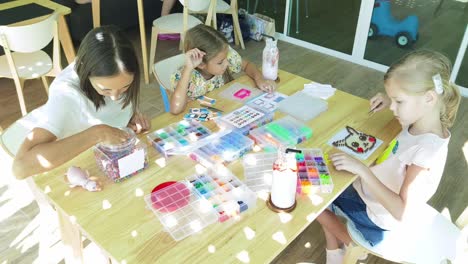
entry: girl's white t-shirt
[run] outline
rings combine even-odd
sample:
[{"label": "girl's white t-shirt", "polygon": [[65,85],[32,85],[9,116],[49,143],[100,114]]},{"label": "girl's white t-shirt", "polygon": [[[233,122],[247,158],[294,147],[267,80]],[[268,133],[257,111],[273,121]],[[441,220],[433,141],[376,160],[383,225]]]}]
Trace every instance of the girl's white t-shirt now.
[{"label": "girl's white t-shirt", "polygon": [[[18,147],[30,131],[35,127],[46,129],[57,137],[57,139],[62,139],[83,131],[95,125],[104,124],[115,127],[125,127],[130,120],[133,112],[131,103],[122,110],[123,100],[113,101],[108,96],[104,97],[105,104],[96,110],[95,105],[85,95],[80,89],[80,80],[74,68],[75,63],[70,63],[55,79],[50,86],[48,100],[45,105],[38,108],[17,122],[15,139],[20,140]],[[16,154],[17,149],[15,149],[13,154]]]},{"label": "girl's white t-shirt", "polygon": [[[411,187],[412,195],[417,197],[417,204],[426,203],[436,191],[441,179],[446,161],[450,136],[443,138],[431,133],[416,135],[409,134],[408,127],[403,127],[402,131],[398,136],[396,145],[388,158],[383,162],[370,168],[373,173],[383,184],[398,195],[405,178],[407,166],[413,164],[427,169],[428,173],[417,176]],[[373,195],[370,188],[360,178],[352,184],[360,196],[367,206],[367,213],[369,217],[375,224],[384,229],[391,230],[398,226],[401,223],[393,217],[388,210],[383,207]]]}]

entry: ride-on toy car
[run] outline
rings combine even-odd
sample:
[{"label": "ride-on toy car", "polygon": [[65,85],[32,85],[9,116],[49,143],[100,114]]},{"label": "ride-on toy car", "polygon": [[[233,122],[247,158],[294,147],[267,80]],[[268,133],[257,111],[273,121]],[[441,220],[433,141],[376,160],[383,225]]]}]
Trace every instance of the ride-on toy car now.
[{"label": "ride-on toy car", "polygon": [[368,34],[368,38],[372,39],[380,35],[384,36],[395,37],[395,41],[398,46],[402,48],[410,47],[417,41],[418,37],[418,28],[419,24],[418,17],[414,15],[409,16],[404,19],[400,21],[397,20],[392,16],[390,8],[390,0],[376,0],[374,4],[373,15],[372,13],[371,23]]}]

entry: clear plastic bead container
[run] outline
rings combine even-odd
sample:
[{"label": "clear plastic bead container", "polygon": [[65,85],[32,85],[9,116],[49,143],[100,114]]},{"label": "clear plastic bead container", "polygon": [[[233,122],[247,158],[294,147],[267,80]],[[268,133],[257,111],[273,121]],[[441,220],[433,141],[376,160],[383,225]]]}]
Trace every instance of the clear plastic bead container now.
[{"label": "clear plastic bead container", "polygon": [[221,163],[225,165],[241,157],[253,148],[254,144],[253,140],[237,132],[232,132],[215,139],[206,145],[201,147],[190,154],[189,155],[192,159],[207,167],[208,167],[214,164]]},{"label": "clear plastic bead container", "polygon": [[191,235],[198,233],[204,228],[218,220],[217,213],[210,202],[202,197],[195,191],[191,185],[183,181],[180,182],[167,182],[162,184],[163,188],[156,187],[152,192],[144,197],[147,206],[158,218],[166,231],[177,241],[179,241]]},{"label": "clear plastic bead container", "polygon": [[294,146],[301,143],[306,140],[312,138],[312,129],[311,129],[303,123],[289,116],[287,116],[255,129],[250,132],[250,137],[253,138],[257,145],[267,150],[275,149],[281,146],[286,147]]},{"label": "clear plastic bead container", "polygon": [[190,151],[207,143],[209,138],[212,133],[208,128],[197,122],[185,120],[181,121],[157,130],[147,135],[147,138],[150,143],[155,149],[166,157],[173,155],[182,155],[190,153]]},{"label": "clear plastic bead container", "polygon": [[252,190],[256,192],[270,192],[271,188],[273,171],[273,164],[276,160],[278,158],[278,154],[275,152],[266,153],[262,152],[260,153],[251,153],[247,154],[243,157],[243,161],[245,184]]},{"label": "clear plastic bead container", "polygon": [[257,197],[255,193],[250,189],[224,166],[218,165],[212,167],[205,172],[190,176],[186,178],[194,188],[198,194],[210,202],[217,213],[219,222],[224,222],[232,218],[239,216],[239,214],[255,206]]},{"label": "clear plastic bead container", "polygon": [[115,182],[119,182],[125,179],[133,176],[148,167],[147,146],[142,142],[138,140],[133,130],[126,128],[121,129],[125,131],[129,134],[128,139],[120,144],[113,144],[115,145],[99,143],[93,149],[97,165],[107,176],[109,178]]},{"label": "clear plastic bead container", "polygon": [[226,130],[230,130],[235,131],[244,135],[248,135],[250,131],[256,128],[260,127],[273,121],[274,113],[272,112],[264,112],[261,110],[253,108],[249,106],[244,106],[231,112],[222,117],[215,120],[217,122],[218,126]]},{"label": "clear plastic bead container", "polygon": [[297,171],[298,176],[297,187],[297,193],[302,193],[306,194],[313,193],[320,191],[323,193],[332,193],[334,185],[326,163],[326,160],[321,150],[322,149],[301,149],[302,153],[296,153]]}]

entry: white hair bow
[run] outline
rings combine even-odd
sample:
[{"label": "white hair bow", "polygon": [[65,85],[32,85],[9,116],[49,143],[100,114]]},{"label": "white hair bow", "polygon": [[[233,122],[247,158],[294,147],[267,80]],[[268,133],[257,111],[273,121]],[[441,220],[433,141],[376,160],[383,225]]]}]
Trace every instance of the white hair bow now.
[{"label": "white hair bow", "polygon": [[435,90],[437,94],[442,94],[444,92],[443,88],[443,84],[441,76],[438,72],[437,74],[433,75],[432,78],[433,82],[435,86]]}]

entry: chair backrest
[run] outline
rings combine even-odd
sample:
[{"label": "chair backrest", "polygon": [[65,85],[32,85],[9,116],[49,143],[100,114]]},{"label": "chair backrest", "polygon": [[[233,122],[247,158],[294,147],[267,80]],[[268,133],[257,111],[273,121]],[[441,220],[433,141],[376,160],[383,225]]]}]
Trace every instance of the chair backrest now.
[{"label": "chair backrest", "polygon": [[452,222],[430,206],[426,205],[420,208],[417,213],[418,215],[417,220],[405,224],[400,228],[387,232],[384,237],[383,241],[373,247],[363,240],[355,229],[352,224],[347,224],[350,235],[356,243],[373,253],[391,261],[410,263],[423,263],[427,264],[434,263],[438,264],[443,260],[447,259],[452,260],[456,257],[457,244],[461,238],[461,232]]},{"label": "chair backrest", "polygon": [[207,10],[210,4],[210,1],[212,0],[179,0],[179,1],[184,7],[187,6],[189,10],[196,12],[201,12],[199,11]]},{"label": "chair backrest", "polygon": [[33,122],[33,118],[30,112],[29,114],[16,121],[2,132],[0,136],[0,147],[4,149],[7,153],[9,155],[12,157],[16,156],[16,154],[19,148],[29,132],[35,127],[35,123]]},{"label": "chair backrest", "polygon": [[[53,38],[56,34],[57,28],[57,13],[54,13],[45,19],[39,22],[28,25],[18,26],[0,26],[0,46],[7,47],[12,51],[25,53],[37,51],[43,49]],[[5,40],[8,43],[4,43]]]},{"label": "chair backrest", "polygon": [[167,90],[170,86],[170,78],[173,73],[181,66],[184,65],[185,59],[185,54],[180,54],[175,56],[165,59],[154,64],[153,69],[153,71],[158,82],[161,85]]},{"label": "chair backrest", "polygon": [[175,56],[174,56],[158,62],[153,65],[153,72],[156,79],[160,85],[161,94],[166,112],[170,112],[169,98],[166,91],[170,86],[170,80],[171,76],[180,66],[184,65],[185,58],[185,54],[180,54]]}]

